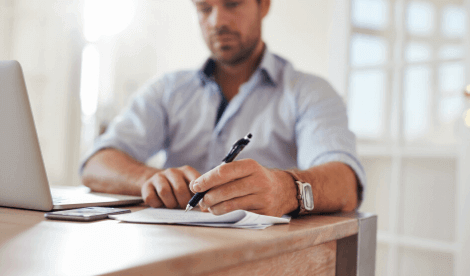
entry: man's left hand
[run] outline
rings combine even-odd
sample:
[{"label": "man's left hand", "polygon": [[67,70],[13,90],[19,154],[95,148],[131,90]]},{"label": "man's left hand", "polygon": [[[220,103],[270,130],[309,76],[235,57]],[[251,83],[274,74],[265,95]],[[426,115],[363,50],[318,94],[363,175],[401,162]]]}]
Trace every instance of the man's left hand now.
[{"label": "man's left hand", "polygon": [[278,217],[291,212],[298,208],[297,193],[297,187],[292,177],[286,172],[279,170],[267,169],[252,159],[245,159],[220,165],[191,182],[189,186],[194,193],[208,190],[200,204],[202,211],[208,211],[216,215],[224,214],[239,209],[250,211],[263,215],[278,216]]}]

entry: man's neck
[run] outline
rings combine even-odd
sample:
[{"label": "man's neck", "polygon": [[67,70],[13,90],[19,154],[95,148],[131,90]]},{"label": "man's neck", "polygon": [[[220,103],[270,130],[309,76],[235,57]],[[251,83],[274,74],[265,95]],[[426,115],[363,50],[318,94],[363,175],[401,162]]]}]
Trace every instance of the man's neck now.
[{"label": "man's neck", "polygon": [[261,41],[256,48],[252,55],[246,60],[236,65],[229,65],[220,63],[216,61],[215,78],[217,82],[221,87],[225,97],[229,101],[237,94],[240,86],[247,81],[255,71],[261,61],[262,55],[264,51],[264,43]]}]

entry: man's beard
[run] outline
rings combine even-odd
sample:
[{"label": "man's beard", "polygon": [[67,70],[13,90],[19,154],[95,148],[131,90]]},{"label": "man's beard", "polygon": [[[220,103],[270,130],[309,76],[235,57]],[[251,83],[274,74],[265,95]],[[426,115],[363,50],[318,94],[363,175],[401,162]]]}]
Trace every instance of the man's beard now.
[{"label": "man's beard", "polygon": [[[241,37],[238,32],[233,32],[224,26],[223,27],[215,31],[210,35],[209,40],[209,47],[212,53],[213,58],[217,61],[227,65],[237,65],[247,60],[252,55],[255,50],[260,38],[249,39],[246,43],[242,43]],[[236,41],[236,45],[223,46],[218,49],[213,45],[218,42],[216,37],[220,35],[230,35],[234,36]],[[225,51],[231,51],[234,47],[237,51],[228,58],[224,58],[222,53]]]}]

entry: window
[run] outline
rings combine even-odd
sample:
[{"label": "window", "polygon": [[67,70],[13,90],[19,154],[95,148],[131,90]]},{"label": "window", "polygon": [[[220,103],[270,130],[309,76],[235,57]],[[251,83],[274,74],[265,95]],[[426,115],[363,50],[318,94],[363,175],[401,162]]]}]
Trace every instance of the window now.
[{"label": "window", "polygon": [[469,50],[467,12],[470,2],[461,0],[350,0],[350,11],[348,50],[347,86],[345,98],[348,107],[349,125],[358,138],[358,150],[368,178],[365,200],[360,211],[377,213],[379,217],[378,226],[377,275],[466,275],[468,271],[462,247],[464,241],[460,235],[456,235],[468,214],[468,208],[460,199],[459,191],[468,191],[468,179],[461,177],[468,169],[468,164],[462,165],[467,158],[457,149],[458,124],[463,125],[464,113],[468,126],[470,121],[463,93],[468,83]]},{"label": "window", "polygon": [[[350,127],[361,141],[377,143],[393,143],[397,142],[412,145],[427,143],[433,143],[437,140],[445,144],[454,144],[453,123],[462,116],[464,106],[463,91],[465,87],[466,66],[464,62],[465,56],[465,35],[467,31],[467,14],[462,1],[423,1],[359,0],[351,0],[350,19],[351,28],[349,50],[348,91],[346,99],[348,103],[350,122]],[[399,133],[394,138],[391,133]]]},{"label": "window", "polygon": [[100,99],[100,84],[102,81],[100,74],[101,63],[99,42],[102,37],[115,35],[127,27],[131,22],[134,16],[135,10],[134,1],[98,0],[85,0],[83,8],[83,36],[86,43],[82,52],[81,78],[80,85],[80,96],[82,128],[81,129],[81,143],[80,150],[82,154],[90,148],[99,131],[96,114]]}]

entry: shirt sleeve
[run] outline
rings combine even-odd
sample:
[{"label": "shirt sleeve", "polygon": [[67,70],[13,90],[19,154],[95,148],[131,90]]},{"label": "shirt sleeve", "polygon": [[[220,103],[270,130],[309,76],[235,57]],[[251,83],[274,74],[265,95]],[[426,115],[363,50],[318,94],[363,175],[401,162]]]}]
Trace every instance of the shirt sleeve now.
[{"label": "shirt sleeve", "polygon": [[80,175],[84,166],[90,157],[100,150],[107,148],[114,148],[122,151],[139,161],[144,162],[160,150],[163,149],[167,134],[167,113],[164,104],[164,95],[165,89],[164,84],[164,80],[149,82],[140,89],[127,107],[117,117],[112,120],[105,133],[97,138],[91,150],[86,154],[81,163],[80,168]]},{"label": "shirt sleeve", "polygon": [[366,175],[357,155],[356,150],[356,140],[355,136],[348,128],[348,121],[346,108],[341,98],[327,82],[319,77],[307,77],[302,85],[298,88],[297,100],[296,135],[296,140],[298,147],[297,161],[299,169],[303,170],[326,163],[336,161],[341,162],[347,165],[355,172],[358,183],[358,196],[359,202],[362,202],[366,186]]}]

